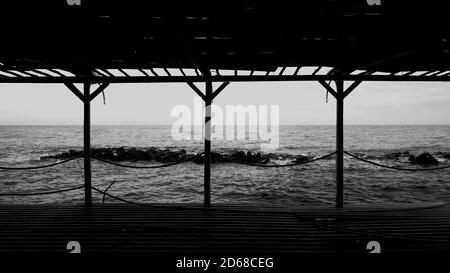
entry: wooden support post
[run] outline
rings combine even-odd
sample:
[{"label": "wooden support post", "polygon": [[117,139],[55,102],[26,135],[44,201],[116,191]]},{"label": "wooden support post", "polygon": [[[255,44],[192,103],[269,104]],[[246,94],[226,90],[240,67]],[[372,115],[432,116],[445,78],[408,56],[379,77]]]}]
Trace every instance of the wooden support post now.
[{"label": "wooden support post", "polygon": [[342,79],[336,80],[336,145],[336,208],[343,208],[344,192],[344,146],[344,130],[343,126],[344,104],[344,82]]},{"label": "wooden support post", "polygon": [[213,95],[213,89],[212,82],[208,81],[209,82],[205,82],[205,130],[204,153],[204,206],[208,208],[211,204],[211,107]]},{"label": "wooden support post", "polygon": [[323,80],[319,80],[319,83],[331,93],[336,99],[336,198],[335,203],[337,208],[342,208],[344,204],[344,125],[343,121],[344,117],[344,100],[358,85],[362,83],[362,80],[358,80],[352,83],[348,88],[344,90],[344,79],[341,74],[341,76],[335,80],[336,84],[336,90],[334,89],[328,84]]},{"label": "wooden support post", "polygon": [[91,170],[91,166],[90,145],[91,147],[90,138],[90,103],[93,99],[107,88],[110,85],[106,83],[101,84],[91,95],[90,90],[91,85],[88,81],[83,83],[83,92],[80,91],[74,84],[70,82],[66,82],[65,84],[68,89],[74,94],[83,102],[84,112],[84,118],[83,131],[84,135],[83,139],[84,157],[84,164],[85,186],[85,206],[92,206]]},{"label": "wooden support post", "polygon": [[90,93],[90,83],[84,83],[84,96],[83,100],[84,108],[84,124],[83,128],[84,134],[84,164],[85,186],[85,206],[92,206],[91,172],[91,168],[90,145],[91,147],[90,138],[90,100],[91,102]]},{"label": "wooden support post", "polygon": [[[228,86],[229,82],[224,82],[215,90],[213,90],[213,85],[211,81],[205,81],[205,93],[203,94],[200,90],[195,84],[191,82],[186,82],[196,93],[199,96],[204,100],[205,104],[205,120],[204,151],[204,207],[210,207],[211,203],[211,125],[211,106],[214,98]],[[209,73],[208,70],[201,72],[206,74]]]}]

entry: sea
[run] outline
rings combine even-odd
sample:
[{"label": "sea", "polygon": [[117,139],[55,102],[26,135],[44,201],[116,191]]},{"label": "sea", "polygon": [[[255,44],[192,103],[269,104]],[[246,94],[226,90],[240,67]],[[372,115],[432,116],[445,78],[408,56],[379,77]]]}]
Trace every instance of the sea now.
[{"label": "sea", "polygon": [[[247,166],[229,162],[213,163],[211,173],[211,202],[217,204],[248,204],[294,206],[335,204],[335,160],[334,156],[308,164],[279,168],[267,168],[255,166]],[[344,178],[345,204],[390,204],[428,202],[450,202],[450,169],[418,172],[400,171],[378,167],[346,156]],[[110,194],[135,203],[203,203],[203,164],[189,162],[165,168],[151,169],[131,169],[111,165],[92,159],[92,185],[102,190],[113,184],[108,190]],[[365,159],[385,165],[406,168],[424,168],[410,163],[406,157],[392,157],[392,154],[408,152],[415,155],[428,152],[439,161],[439,166],[450,165],[450,160],[441,155],[450,152],[450,125],[391,125],[369,126],[355,125],[345,127],[344,149]],[[74,150],[83,150],[83,131],[81,126],[18,126],[2,125],[0,129],[0,167],[24,167],[50,164],[59,160],[41,158]],[[203,141],[198,139],[177,139],[172,136],[171,126],[92,126],[91,141],[94,148],[115,148],[122,147],[142,149],[153,147],[172,150],[185,149],[189,154],[203,152]],[[40,193],[80,186],[84,184],[83,160],[82,158],[49,168],[22,171],[0,170],[0,194],[11,193]],[[279,127],[279,147],[269,151],[277,157],[268,164],[287,164],[298,155],[306,155],[315,158],[335,151],[335,126],[287,126]],[[82,204],[84,200],[83,189],[61,193],[26,196],[0,196],[0,204]],[[269,153],[261,150],[263,141],[248,136],[243,139],[212,139],[212,151],[228,154],[236,151]],[[110,203],[118,201],[93,191],[93,201],[97,203]],[[147,162],[119,162],[124,164],[146,166],[162,164],[151,161]]]}]

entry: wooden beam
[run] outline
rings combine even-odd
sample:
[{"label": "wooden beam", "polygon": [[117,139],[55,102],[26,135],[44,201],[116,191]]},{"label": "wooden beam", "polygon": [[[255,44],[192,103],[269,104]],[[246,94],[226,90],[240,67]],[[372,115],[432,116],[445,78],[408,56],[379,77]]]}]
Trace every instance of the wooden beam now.
[{"label": "wooden beam", "polygon": [[57,74],[62,77],[67,77],[67,76],[57,70],[53,68],[51,69],[49,68],[48,70],[52,72]]},{"label": "wooden beam", "polygon": [[406,73],[401,76],[409,76],[414,73],[418,71],[410,71]]},{"label": "wooden beam", "polygon": [[122,69],[120,68],[116,69],[119,71],[127,77],[129,77],[131,76]]},{"label": "wooden beam", "polygon": [[49,75],[37,70],[29,70],[30,72],[41,75],[41,76],[48,77]]},{"label": "wooden beam", "polygon": [[344,80],[337,80],[336,83],[337,89],[336,94],[336,197],[335,204],[337,208],[342,208],[344,204],[344,127],[343,129],[344,123],[343,121],[344,117]]},{"label": "wooden beam", "polygon": [[17,70],[16,68],[16,71],[31,77],[35,77],[36,75],[33,74],[23,70]]},{"label": "wooden beam", "polygon": [[149,74],[143,69],[138,69],[141,73],[147,77],[149,77]]},{"label": "wooden beam", "polygon": [[373,68],[377,66],[378,65],[383,64],[387,62],[395,59],[412,53],[418,50],[415,48],[411,49],[409,49],[394,55],[388,56],[379,60],[373,62],[369,64],[363,66],[358,69],[363,70],[368,70]]},{"label": "wooden beam", "polygon": [[65,86],[74,94],[82,101],[84,102],[85,98],[83,94],[74,84],[70,83],[64,83]]},{"label": "wooden beam", "polygon": [[[217,82],[263,82],[308,81],[327,81],[341,79],[348,81],[357,81],[355,80],[378,82],[376,81],[393,82],[450,82],[450,77],[446,77],[450,72],[439,76],[423,76],[381,75],[348,75],[344,76],[330,75],[267,75],[240,75],[236,76],[232,75],[208,76],[183,76],[161,77],[131,76],[133,77],[110,77],[92,76],[88,79],[96,83],[171,83],[202,82],[208,81]],[[84,76],[60,77],[10,77],[4,76],[0,78],[0,83],[83,83],[88,78]]]},{"label": "wooden beam", "polygon": [[101,76],[109,77],[109,75],[104,71],[100,69],[95,69],[94,71],[97,73],[103,75]]},{"label": "wooden beam", "polygon": [[149,68],[149,69],[151,72],[155,77],[159,77],[159,76],[153,68]]},{"label": "wooden beam", "polygon": [[200,96],[202,99],[203,100],[205,101],[206,97],[205,98],[205,94],[203,94],[197,86],[192,82],[187,82],[187,83],[191,88],[194,92],[196,92],[198,96]]},{"label": "wooden beam", "polygon": [[354,81],[345,91],[343,97],[344,95],[344,99],[358,86],[362,83],[362,80],[356,80],[358,81]]},{"label": "wooden beam", "polygon": [[205,82],[206,87],[205,94],[205,128],[204,151],[204,207],[211,207],[211,115],[212,93],[213,91],[212,82]]},{"label": "wooden beam", "polygon": [[333,97],[337,98],[337,94],[335,90],[327,83],[326,82],[325,80],[318,80],[318,81],[327,91],[333,95]]},{"label": "wooden beam", "polygon": [[83,130],[84,134],[83,141],[84,171],[84,176],[85,184],[84,188],[85,194],[85,206],[92,206],[92,192],[91,185],[92,187],[91,178],[91,154],[90,156],[91,148],[91,141],[90,143],[91,133],[90,129],[91,123],[91,118],[90,99],[89,101],[90,93],[90,83],[84,83],[84,97],[87,98],[83,100],[84,110],[84,119]]},{"label": "wooden beam", "polygon": [[421,76],[428,76],[435,73],[437,71],[429,71],[427,72],[422,74]]},{"label": "wooden beam", "polygon": [[6,73],[12,75],[14,75],[16,77],[24,77],[23,75],[19,74],[14,71],[6,70],[0,70],[1,72]]},{"label": "wooden beam", "polygon": [[212,93],[212,97],[211,100],[214,100],[217,95],[218,95],[228,86],[230,82],[224,82]]},{"label": "wooden beam", "polygon": [[90,95],[89,100],[91,101],[102,92],[110,85],[108,83],[104,83],[102,84]]},{"label": "wooden beam", "polygon": [[107,70],[109,69],[98,69],[100,70],[107,74],[107,75],[111,77],[115,77],[112,73]]},{"label": "wooden beam", "polygon": [[163,69],[168,76],[172,76],[170,72],[169,72],[167,68],[163,67]]},{"label": "wooden beam", "polygon": [[319,66],[318,68],[317,66],[317,70],[316,68],[313,73],[312,74],[312,75],[316,75],[320,70],[322,67],[323,66]]}]

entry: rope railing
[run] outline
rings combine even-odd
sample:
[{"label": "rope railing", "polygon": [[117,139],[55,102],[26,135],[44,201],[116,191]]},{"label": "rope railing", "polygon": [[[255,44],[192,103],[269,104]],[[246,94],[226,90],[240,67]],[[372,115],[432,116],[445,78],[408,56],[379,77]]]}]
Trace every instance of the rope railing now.
[{"label": "rope railing", "polygon": [[231,162],[235,163],[249,166],[264,167],[272,168],[283,167],[288,167],[306,164],[310,163],[327,158],[335,154],[336,154],[336,152],[332,152],[323,156],[314,158],[315,159],[310,160],[292,163],[286,164],[268,164],[270,165],[265,164],[251,163],[240,161],[229,157],[223,156],[221,155],[222,158]]},{"label": "rope railing", "polygon": [[189,158],[185,156],[180,159],[180,160],[166,164],[149,166],[145,166],[127,165],[118,163],[103,159],[98,157],[92,156],[90,157],[92,158],[105,163],[116,166],[125,168],[144,169],[149,169],[162,168],[176,165],[194,160],[204,154],[200,153],[193,157]]},{"label": "rope railing", "polygon": [[105,201],[106,193],[117,181],[118,180],[114,180],[105,190],[102,197],[102,203],[106,202]]},{"label": "rope railing", "polygon": [[437,167],[433,168],[403,168],[395,166],[391,166],[382,164],[365,159],[350,153],[346,151],[344,151],[344,154],[348,155],[356,159],[366,163],[374,165],[380,167],[397,170],[400,171],[409,171],[413,172],[424,171],[433,171],[445,169],[450,168],[450,165],[446,166]]},{"label": "rope railing", "polygon": [[[227,161],[239,164],[258,167],[276,168],[279,167],[288,167],[306,164],[321,160],[322,160],[336,154],[336,151],[310,160],[280,165],[276,164],[262,164],[239,161],[227,156],[220,155],[218,156]],[[92,158],[102,162],[116,166],[127,168],[142,169],[149,169],[162,168],[176,165],[194,160],[202,156],[205,152],[202,152],[193,157],[188,158],[185,156],[177,161],[165,164],[152,166],[145,166],[127,165],[114,162],[98,157],[90,155]],[[432,168],[403,168],[395,166],[391,166],[371,161],[358,156],[344,150],[344,154],[345,154],[360,161],[380,167],[402,171],[410,171],[414,172],[421,171],[432,171],[450,168],[450,166],[443,166]],[[47,192],[27,193],[0,193],[0,196],[34,196],[54,194],[77,190],[85,188],[84,184],[83,186],[79,186],[65,189],[48,191]],[[63,164],[84,156],[82,154],[65,160],[46,165],[25,167],[4,167],[0,166],[0,170],[29,170],[47,168]],[[148,204],[142,204],[134,202],[112,195],[106,192],[118,181],[114,180],[104,191],[94,187],[92,189],[102,194],[102,203],[104,203],[106,196],[127,203],[141,206],[145,206]]]},{"label": "rope railing", "polygon": [[38,169],[47,168],[63,164],[79,158],[83,156],[84,155],[78,155],[71,158],[58,162],[52,163],[52,164],[37,166],[19,167],[8,167],[0,166],[0,170],[12,171],[23,170],[31,170]]},{"label": "rope railing", "polygon": [[103,191],[93,186],[91,186],[92,189],[97,192],[105,196],[105,195],[109,197],[125,203],[126,203],[139,206],[147,206],[147,204],[144,204],[138,203],[121,198],[110,194],[105,191]]},{"label": "rope railing", "polygon": [[83,185],[83,186],[74,187],[60,190],[56,190],[44,192],[34,193],[0,193],[0,196],[34,196],[45,195],[54,194],[72,191],[82,189],[86,186]]}]

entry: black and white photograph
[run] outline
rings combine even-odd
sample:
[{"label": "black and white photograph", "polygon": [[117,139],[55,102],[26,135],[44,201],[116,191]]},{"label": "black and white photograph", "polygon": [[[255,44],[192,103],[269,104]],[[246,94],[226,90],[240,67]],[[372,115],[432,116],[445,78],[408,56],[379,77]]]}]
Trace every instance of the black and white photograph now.
[{"label": "black and white photograph", "polygon": [[0,239],[0,254],[78,257],[115,254],[141,257],[161,272],[285,272],[310,256],[381,257],[385,255],[443,255],[450,253],[450,12],[445,3],[434,1],[376,0],[214,1],[210,0],[175,1],[37,0],[9,0],[0,2]]}]

